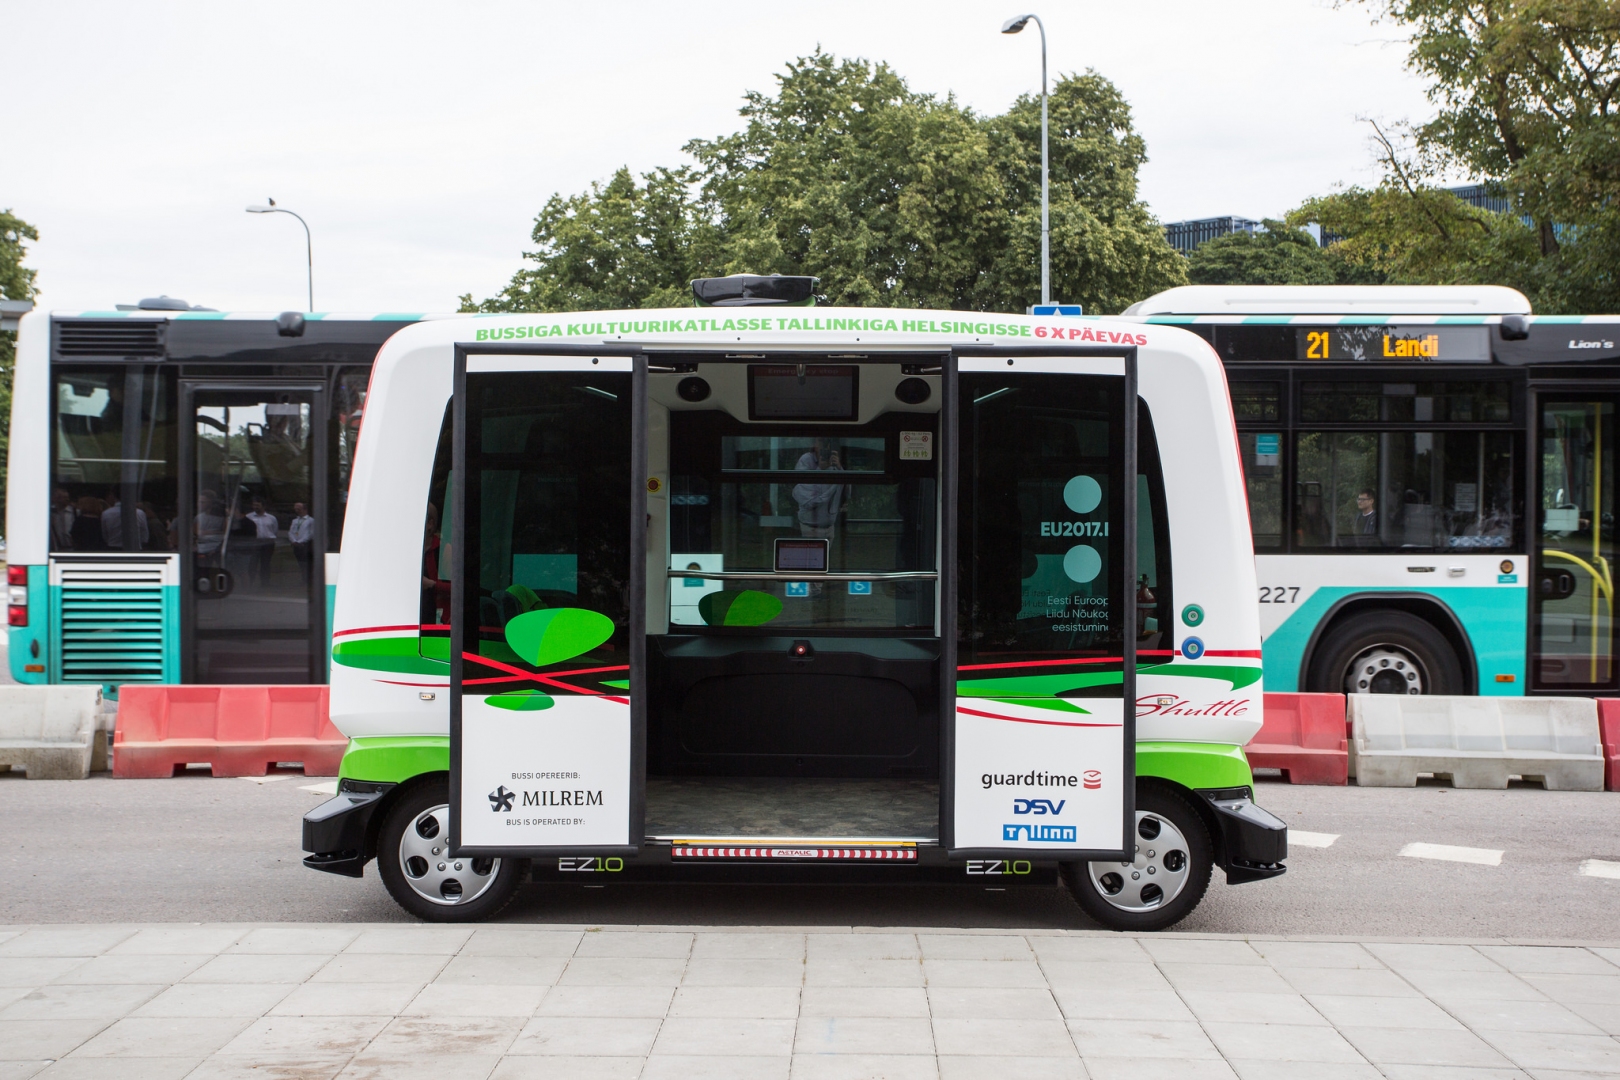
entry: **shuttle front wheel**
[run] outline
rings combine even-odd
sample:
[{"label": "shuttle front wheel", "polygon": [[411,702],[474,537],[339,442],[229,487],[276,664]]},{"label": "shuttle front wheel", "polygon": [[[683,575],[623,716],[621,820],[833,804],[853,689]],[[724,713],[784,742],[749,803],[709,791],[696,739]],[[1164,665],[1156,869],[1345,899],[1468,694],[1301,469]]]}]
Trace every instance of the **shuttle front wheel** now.
[{"label": "shuttle front wheel", "polygon": [[377,860],[379,873],[392,897],[407,911],[425,921],[472,922],[492,917],[513,899],[528,870],[527,860],[451,857],[449,851],[448,784],[441,779],[409,790],[391,807],[380,831]]},{"label": "shuttle front wheel", "polygon": [[1184,798],[1172,792],[1146,786],[1138,791],[1134,840],[1136,857],[1130,862],[1064,863],[1059,867],[1065,884],[1085,913],[1106,928],[1125,931],[1157,931],[1176,924],[1195,908],[1206,892],[1213,868],[1213,846],[1202,818]]}]

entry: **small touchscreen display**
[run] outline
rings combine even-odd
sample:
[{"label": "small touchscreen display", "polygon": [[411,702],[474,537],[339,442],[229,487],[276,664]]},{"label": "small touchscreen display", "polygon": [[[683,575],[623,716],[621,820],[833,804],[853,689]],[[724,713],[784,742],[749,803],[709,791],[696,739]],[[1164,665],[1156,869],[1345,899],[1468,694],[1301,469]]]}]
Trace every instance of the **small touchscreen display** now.
[{"label": "small touchscreen display", "polygon": [[856,420],[857,413],[858,367],[854,365],[783,364],[779,365],[749,365],[750,420]]},{"label": "small touchscreen display", "polygon": [[828,571],[830,541],[826,539],[777,538],[775,542],[775,572],[824,572]]}]

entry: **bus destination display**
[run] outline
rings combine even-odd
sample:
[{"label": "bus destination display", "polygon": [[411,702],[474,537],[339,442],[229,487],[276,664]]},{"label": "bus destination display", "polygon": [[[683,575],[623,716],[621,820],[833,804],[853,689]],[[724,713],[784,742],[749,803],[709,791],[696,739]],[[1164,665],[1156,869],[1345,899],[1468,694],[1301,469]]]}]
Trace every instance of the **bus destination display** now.
[{"label": "bus destination display", "polygon": [[1437,362],[1488,363],[1491,358],[1489,328],[1484,326],[1390,326],[1372,325],[1296,329],[1296,359],[1306,361],[1397,362]]}]

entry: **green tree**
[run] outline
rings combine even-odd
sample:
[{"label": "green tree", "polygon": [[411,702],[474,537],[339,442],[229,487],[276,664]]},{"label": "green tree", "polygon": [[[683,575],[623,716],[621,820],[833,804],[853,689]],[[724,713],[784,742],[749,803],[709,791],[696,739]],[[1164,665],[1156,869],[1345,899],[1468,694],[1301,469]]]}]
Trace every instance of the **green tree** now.
[{"label": "green tree", "polygon": [[1233,232],[1202,243],[1187,257],[1189,282],[1206,285],[1328,285],[1381,283],[1385,276],[1376,269],[1346,259],[1338,245],[1323,248],[1308,232],[1284,222],[1268,219],[1263,222],[1264,232]]},{"label": "green tree", "polygon": [[[23,266],[26,250],[26,242],[39,240],[36,229],[7,210],[0,211],[0,300],[30,300],[36,296],[35,270]],[[3,521],[6,495],[6,465],[9,453],[9,432],[15,351],[15,333],[0,331],[0,521]]]},{"label": "green tree", "polygon": [[[1373,189],[1356,188],[1311,201],[1288,216],[1290,221],[1315,220],[1346,238],[1341,254],[1361,265],[1384,270],[1392,281],[1419,283],[1497,283],[1519,287],[1544,313],[1620,311],[1620,150],[1620,0],[1357,0],[1408,34],[1408,67],[1430,80],[1428,93],[1437,113],[1424,123],[1387,132],[1374,125],[1386,179]],[[1439,178],[1460,173],[1481,177],[1512,200],[1514,214],[1492,214],[1464,204],[1440,189]]]},{"label": "green tree", "polygon": [[[553,196],[537,218],[530,262],[498,296],[477,304],[463,296],[463,310],[509,311],[683,305],[691,277],[741,272],[815,275],[825,303],[1018,311],[1039,296],[1039,102],[1023,97],[1003,117],[980,117],[948,97],[916,93],[888,66],[816,53],[789,63],[774,94],[746,93],[740,132],[686,144],[695,165],[656,170],[637,181],[626,170],[574,197]],[[1137,195],[1137,172],[1146,155],[1124,100],[1107,80],[1092,73],[1060,79],[1051,93],[1053,294],[1097,310],[1119,310],[1140,296],[1184,281],[1184,266]]]}]

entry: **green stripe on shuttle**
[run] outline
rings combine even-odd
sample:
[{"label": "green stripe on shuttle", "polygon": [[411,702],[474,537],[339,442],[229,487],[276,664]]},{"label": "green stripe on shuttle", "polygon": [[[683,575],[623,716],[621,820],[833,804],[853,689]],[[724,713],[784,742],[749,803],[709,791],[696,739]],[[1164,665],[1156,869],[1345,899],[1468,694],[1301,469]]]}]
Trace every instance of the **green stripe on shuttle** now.
[{"label": "green stripe on shuttle", "polygon": [[382,783],[397,783],[428,773],[448,771],[450,761],[448,736],[413,736],[365,737],[351,739],[340,766],[339,778]]},{"label": "green stripe on shuttle", "polygon": [[1136,747],[1136,771],[1138,777],[1146,776],[1163,778],[1193,790],[1252,786],[1252,772],[1241,747],[1233,744],[1218,744],[1175,742],[1139,742]]}]

